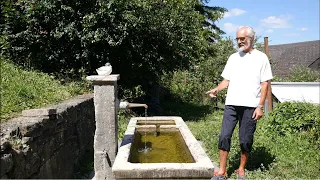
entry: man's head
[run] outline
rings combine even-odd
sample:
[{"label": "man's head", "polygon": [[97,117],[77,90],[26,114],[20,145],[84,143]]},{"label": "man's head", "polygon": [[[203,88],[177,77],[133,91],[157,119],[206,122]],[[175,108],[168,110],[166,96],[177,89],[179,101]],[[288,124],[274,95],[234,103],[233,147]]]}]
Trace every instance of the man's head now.
[{"label": "man's head", "polygon": [[239,51],[246,52],[244,53],[250,52],[252,51],[253,47],[254,38],[255,34],[254,30],[251,27],[247,26],[240,26],[237,31],[236,37],[236,41],[238,45]]}]

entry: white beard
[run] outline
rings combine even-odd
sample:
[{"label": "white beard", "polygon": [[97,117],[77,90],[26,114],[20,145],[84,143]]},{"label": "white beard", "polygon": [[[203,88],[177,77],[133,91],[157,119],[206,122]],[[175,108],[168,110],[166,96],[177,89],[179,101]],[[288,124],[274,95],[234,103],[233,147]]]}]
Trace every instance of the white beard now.
[{"label": "white beard", "polygon": [[248,48],[248,47],[249,46],[245,45],[239,48],[238,49],[239,52],[242,52]]}]

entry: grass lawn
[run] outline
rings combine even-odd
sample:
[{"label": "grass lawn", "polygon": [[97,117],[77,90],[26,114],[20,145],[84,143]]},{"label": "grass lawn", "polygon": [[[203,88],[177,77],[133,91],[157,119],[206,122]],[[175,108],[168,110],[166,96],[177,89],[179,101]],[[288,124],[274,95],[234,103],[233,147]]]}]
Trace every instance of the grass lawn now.
[{"label": "grass lawn", "polygon": [[63,85],[56,79],[54,77],[47,74],[36,71],[26,70],[4,59],[4,57],[0,56],[0,60],[1,68],[0,66],[1,78],[1,114],[0,123],[5,122],[11,118],[17,117],[21,115],[22,110],[43,107],[55,104],[72,97],[89,91],[88,85],[86,83],[88,82],[73,82]]}]

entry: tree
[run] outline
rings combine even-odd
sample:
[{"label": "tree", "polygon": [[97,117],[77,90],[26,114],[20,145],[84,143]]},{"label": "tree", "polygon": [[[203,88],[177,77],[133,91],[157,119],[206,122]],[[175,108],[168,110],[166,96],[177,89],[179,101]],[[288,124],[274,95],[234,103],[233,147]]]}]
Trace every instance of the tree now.
[{"label": "tree", "polygon": [[0,26],[10,47],[4,50],[14,62],[25,67],[37,69],[47,73],[54,74],[60,77],[69,77],[73,78],[85,75],[95,74],[95,69],[108,62],[112,64],[114,72],[121,74],[120,85],[124,87],[134,87],[139,84],[143,85],[147,82],[156,83],[164,71],[170,72],[179,69],[188,69],[191,65],[199,63],[208,56],[208,45],[210,37],[218,38],[221,31],[214,23],[221,15],[223,8],[203,6],[202,2],[190,0],[156,0],[152,1],[146,0],[112,0],[108,1],[98,0],[89,1],[81,0],[74,1],[56,0],[22,0],[16,1],[6,0],[1,3],[5,22]]},{"label": "tree", "polygon": [[196,3],[195,10],[196,10],[202,15],[206,18],[202,23],[203,28],[206,30],[206,35],[207,39],[209,42],[213,42],[217,40],[220,40],[221,36],[219,36],[226,33],[220,29],[215,23],[218,20],[222,18],[227,9],[226,9],[222,7],[214,6],[213,7],[205,5],[208,4],[208,0],[201,0],[197,5]]}]

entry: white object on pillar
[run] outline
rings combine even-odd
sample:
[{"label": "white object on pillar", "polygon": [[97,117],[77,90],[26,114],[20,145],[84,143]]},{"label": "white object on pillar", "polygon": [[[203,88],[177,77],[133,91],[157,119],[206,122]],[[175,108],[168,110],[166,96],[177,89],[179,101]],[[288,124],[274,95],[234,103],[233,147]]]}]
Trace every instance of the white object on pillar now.
[{"label": "white object on pillar", "polygon": [[98,75],[102,75],[106,76],[110,75],[112,71],[112,67],[110,63],[106,63],[105,66],[103,66],[97,69],[96,70],[98,74]]}]

